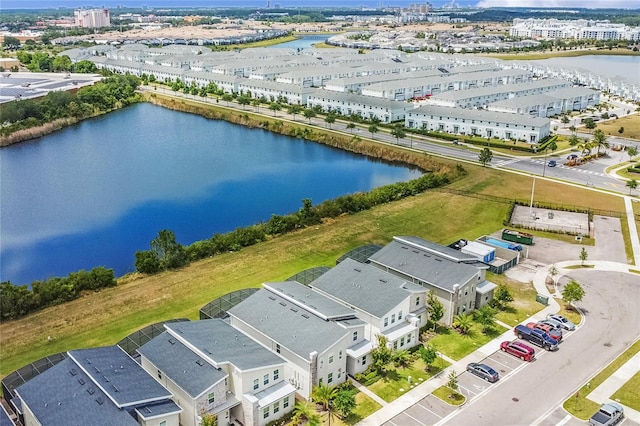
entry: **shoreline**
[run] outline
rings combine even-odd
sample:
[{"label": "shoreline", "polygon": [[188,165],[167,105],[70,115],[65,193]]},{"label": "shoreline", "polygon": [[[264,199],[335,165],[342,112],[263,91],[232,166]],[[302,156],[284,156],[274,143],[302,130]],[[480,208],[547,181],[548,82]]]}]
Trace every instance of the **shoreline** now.
[{"label": "shoreline", "polygon": [[550,52],[526,52],[522,53],[518,52],[514,53],[483,53],[477,54],[475,56],[492,58],[504,60],[537,60],[567,57],[594,56],[640,56],[640,51],[634,51],[627,49],[616,49],[610,50],[606,49],[587,49],[583,50],[573,50]]}]

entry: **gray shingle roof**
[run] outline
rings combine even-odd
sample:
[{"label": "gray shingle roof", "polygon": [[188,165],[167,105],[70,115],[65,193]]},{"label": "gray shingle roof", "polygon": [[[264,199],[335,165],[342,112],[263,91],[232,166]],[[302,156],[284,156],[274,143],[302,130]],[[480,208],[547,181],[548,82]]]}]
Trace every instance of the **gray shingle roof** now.
[{"label": "gray shingle roof", "polygon": [[225,378],[228,374],[223,370],[217,369],[179,341],[171,336],[168,332],[164,332],[138,349],[138,352],[192,397],[196,398],[216,383]]},{"label": "gray shingle roof", "polygon": [[124,407],[157,401],[171,398],[172,394],[150,376],[146,371],[118,346],[108,346],[104,347],[74,350],[67,352],[73,361],[89,375],[96,384],[102,388],[119,407]]},{"label": "gray shingle roof", "polygon": [[227,363],[231,363],[240,370],[245,371],[261,367],[283,364],[285,361],[277,355],[269,351],[252,339],[220,319],[205,320],[165,324],[166,328],[176,337],[192,345],[200,351],[202,356],[209,358],[215,366]]},{"label": "gray shingle roof", "polygon": [[462,285],[478,274],[478,268],[464,262],[476,262],[477,259],[451,248],[427,241],[417,237],[394,237],[393,241],[371,256],[370,260],[373,264],[388,268],[432,285],[452,293],[454,284]]},{"label": "gray shingle roof", "polygon": [[155,404],[147,405],[137,408],[136,411],[140,417],[144,419],[148,419],[159,416],[183,411],[173,400],[168,400],[163,402]]},{"label": "gray shingle roof", "polygon": [[265,289],[261,289],[230,310],[229,314],[248,324],[263,334],[305,359],[309,359],[309,354],[313,352],[323,353],[346,335],[347,330],[333,322],[324,320],[310,312]]},{"label": "gray shingle roof", "polygon": [[503,93],[513,94],[517,96],[522,93],[528,90],[539,89],[544,89],[557,86],[569,86],[571,83],[565,80],[549,79],[539,80],[519,83],[507,84],[503,84],[495,86],[478,87],[473,89],[448,91],[433,95],[433,98],[455,100],[460,100]]},{"label": "gray shingle roof", "polygon": [[440,119],[437,117],[443,117],[443,119],[477,120],[489,123],[499,123],[520,125],[524,126],[541,127],[550,123],[549,119],[538,117],[531,117],[520,114],[499,112],[494,111],[471,109],[455,108],[433,105],[425,105],[408,111],[408,115],[417,115],[434,116],[434,119]]},{"label": "gray shingle roof", "polygon": [[320,89],[315,93],[309,95],[308,97],[309,101],[316,99],[338,101],[343,102],[343,104],[352,105],[361,105],[372,106],[382,108],[396,109],[400,108],[405,109],[409,109],[411,105],[406,102],[393,100],[371,96],[359,95],[351,93],[340,92]]},{"label": "gray shingle roof", "polygon": [[42,425],[53,426],[76,426],[92,425],[99,426],[125,425],[138,426],[138,422],[124,410],[119,409],[112,402],[71,359],[68,358],[30,380],[16,389],[17,394],[29,408]]},{"label": "gray shingle roof", "polygon": [[339,303],[311,290],[311,288],[296,282],[288,281],[290,282],[264,283],[263,287],[285,299],[307,310],[311,311],[316,315],[326,320],[331,320],[351,318],[355,317],[355,312]]},{"label": "gray shingle roof", "polygon": [[409,297],[414,292],[425,292],[424,288],[370,265],[360,263],[351,259],[346,259],[339,264],[312,282],[311,287],[326,293],[342,301],[347,304],[358,308],[376,317],[380,318]]}]

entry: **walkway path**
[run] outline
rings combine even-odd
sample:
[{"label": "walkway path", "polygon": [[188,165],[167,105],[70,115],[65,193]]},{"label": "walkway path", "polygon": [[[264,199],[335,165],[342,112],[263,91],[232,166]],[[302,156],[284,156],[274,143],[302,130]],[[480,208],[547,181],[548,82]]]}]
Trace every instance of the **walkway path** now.
[{"label": "walkway path", "polygon": [[[587,397],[589,399],[597,403],[613,402],[610,398],[611,396],[640,370],[640,353],[637,353],[617,370],[606,380],[593,390]],[[636,423],[640,423],[640,412],[624,405],[624,415]]]}]

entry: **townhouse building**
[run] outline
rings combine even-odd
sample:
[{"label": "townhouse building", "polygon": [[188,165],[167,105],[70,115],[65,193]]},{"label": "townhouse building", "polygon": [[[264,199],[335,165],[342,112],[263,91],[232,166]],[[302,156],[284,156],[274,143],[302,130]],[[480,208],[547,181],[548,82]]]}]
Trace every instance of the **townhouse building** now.
[{"label": "townhouse building", "polygon": [[412,108],[410,104],[397,101],[347,93],[329,91],[321,89],[313,93],[310,93],[307,97],[307,106],[311,108],[318,105],[323,111],[335,111],[340,114],[348,116],[352,114],[358,114],[366,119],[376,118],[383,123],[388,123],[403,119],[407,110]]},{"label": "townhouse building", "polygon": [[68,357],[15,389],[16,397],[12,402],[18,407],[18,414],[22,424],[26,426],[111,425],[154,426],[178,426],[181,409],[172,399],[172,393],[148,375],[146,371],[118,346],[72,350],[67,353]]},{"label": "townhouse building", "polygon": [[550,134],[550,122],[548,118],[532,117],[524,115],[473,109],[453,108],[431,105],[424,105],[408,111],[405,120],[405,126],[409,128],[423,129],[433,131],[439,131],[454,134],[478,136],[488,138],[498,138],[504,140],[521,140],[533,144],[537,143]]},{"label": "townhouse building", "polygon": [[559,90],[555,90],[541,94],[517,97],[491,103],[486,106],[486,110],[501,112],[522,114],[537,117],[547,117],[561,114],[573,111],[579,111],[599,104],[600,94],[594,90],[582,87],[569,87]]},{"label": "townhouse building", "polygon": [[478,260],[475,256],[416,237],[396,236],[391,242],[369,257],[368,261],[371,265],[408,281],[422,286],[429,291],[433,291],[446,310],[441,321],[448,325],[452,324],[455,315],[469,313],[489,303],[492,299],[494,290],[498,286],[486,280],[486,270],[488,266]]},{"label": "townhouse building", "polygon": [[198,426],[204,414],[215,414],[219,426],[226,426],[238,421],[244,425],[262,426],[293,410],[296,388],[285,380],[285,360],[220,319],[165,324],[166,331],[139,348],[142,367],[161,384],[172,392],[174,401],[181,407],[180,426]]}]

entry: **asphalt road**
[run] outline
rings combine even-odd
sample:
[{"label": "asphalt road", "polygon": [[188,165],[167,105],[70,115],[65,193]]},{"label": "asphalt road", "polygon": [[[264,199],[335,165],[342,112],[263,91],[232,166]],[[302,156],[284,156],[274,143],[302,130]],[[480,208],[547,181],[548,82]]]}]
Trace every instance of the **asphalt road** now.
[{"label": "asphalt road", "polygon": [[569,275],[584,287],[586,294],[580,305],[586,312],[585,321],[578,330],[566,336],[557,352],[547,352],[537,349],[537,360],[524,366],[520,371],[499,381],[490,390],[474,398],[462,408],[455,411],[438,423],[454,425],[556,425],[558,421],[558,409],[564,400],[572,395],[600,369],[617,357],[640,333],[637,325],[640,321],[638,278],[629,274],[588,270],[576,270]]}]

